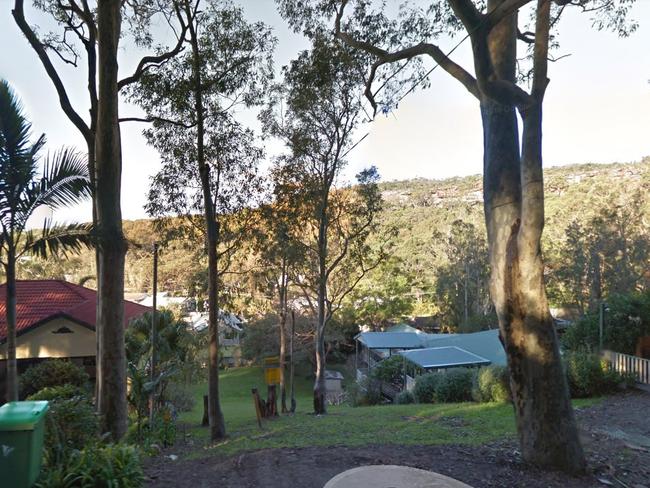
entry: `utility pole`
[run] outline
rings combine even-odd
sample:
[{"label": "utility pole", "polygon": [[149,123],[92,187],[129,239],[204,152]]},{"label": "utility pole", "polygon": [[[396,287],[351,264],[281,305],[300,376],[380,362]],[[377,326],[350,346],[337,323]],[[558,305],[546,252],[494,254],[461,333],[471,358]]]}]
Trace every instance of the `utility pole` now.
[{"label": "utility pole", "polygon": [[150,428],[153,428],[153,424],[155,408],[156,394],[157,389],[155,385],[156,375],[157,333],[156,317],[157,313],[157,295],[158,261],[158,243],[154,241],[153,248],[153,301],[152,305],[153,309],[152,313],[151,332],[151,381],[154,386],[151,393],[150,410]]}]

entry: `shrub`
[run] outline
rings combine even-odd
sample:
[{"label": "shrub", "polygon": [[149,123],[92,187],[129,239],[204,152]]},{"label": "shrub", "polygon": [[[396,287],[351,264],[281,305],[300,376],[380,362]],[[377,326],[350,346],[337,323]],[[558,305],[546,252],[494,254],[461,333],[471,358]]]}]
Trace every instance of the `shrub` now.
[{"label": "shrub", "polygon": [[602,395],[616,390],[621,383],[625,383],[627,379],[615,371],[610,370],[605,361],[600,358],[596,354],[585,352],[572,352],[565,357],[568,382],[572,397],[577,398],[589,397]]},{"label": "shrub", "polygon": [[419,403],[430,403],[434,402],[435,392],[440,377],[440,373],[428,373],[416,378],[416,382],[413,391],[414,398]]},{"label": "shrub", "polygon": [[29,397],[28,400],[49,400],[49,410],[46,417],[45,428],[45,450],[49,459],[58,462],[72,450],[77,450],[82,448],[93,441],[98,432],[98,422],[90,401],[79,388],[71,385],[48,387]]},{"label": "shrub", "polygon": [[189,385],[175,382],[170,382],[166,387],[163,394],[164,401],[171,403],[177,412],[188,412],[192,410],[195,404],[195,398],[192,389]]},{"label": "shrub", "polygon": [[118,444],[103,446],[94,445],[72,453],[65,462],[45,467],[36,485],[37,488],[138,488],[143,485],[144,477],[138,451],[132,446]]},{"label": "shrub", "polygon": [[398,395],[395,402],[397,404],[410,404],[415,403],[415,398],[413,394],[409,391],[403,391],[398,394]]},{"label": "shrub", "polygon": [[451,368],[442,373],[438,373],[440,377],[436,385],[434,396],[436,402],[445,403],[472,401],[472,391],[476,370],[465,368]]},{"label": "shrub", "polygon": [[351,383],[346,389],[349,404],[353,407],[377,405],[382,401],[381,393],[379,387],[379,383],[375,380],[370,380],[366,379],[360,383]]},{"label": "shrub", "polygon": [[480,368],[476,376],[473,391],[473,399],[478,402],[507,402],[511,400],[511,395],[509,383],[509,373],[507,367],[498,365],[491,365],[489,366]]},{"label": "shrub", "polygon": [[70,361],[58,359],[54,359],[45,361],[30,367],[22,374],[20,379],[21,385],[21,390],[23,397],[29,396],[47,387],[70,385],[78,387],[85,387],[89,380],[89,377],[83,369]]},{"label": "shrub", "polygon": [[373,378],[389,383],[401,382],[403,379],[404,360],[402,356],[392,356],[381,361],[372,371]]}]

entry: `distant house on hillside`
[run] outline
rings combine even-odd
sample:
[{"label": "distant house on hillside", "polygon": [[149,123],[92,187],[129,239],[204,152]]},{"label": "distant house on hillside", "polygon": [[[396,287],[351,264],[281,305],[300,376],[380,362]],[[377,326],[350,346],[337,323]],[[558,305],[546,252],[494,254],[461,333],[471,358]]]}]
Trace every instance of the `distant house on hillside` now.
[{"label": "distant house on hillside", "polygon": [[[18,280],[17,285],[17,355],[19,372],[22,372],[31,365],[49,358],[67,358],[85,368],[91,378],[95,378],[96,339],[95,335],[97,294],[94,290],[60,280]],[[6,351],[7,330],[6,315],[6,284],[1,284],[0,289],[0,399],[4,394]],[[152,309],[129,301],[124,301],[125,326],[133,319]]]},{"label": "distant house on hillside", "polygon": [[[241,340],[244,330],[244,325],[246,322],[243,318],[233,313],[219,310],[219,335],[221,359],[224,365],[231,367],[240,365],[241,359]],[[208,327],[208,312],[191,312],[185,319],[188,323],[190,328],[197,332],[205,331]]]}]

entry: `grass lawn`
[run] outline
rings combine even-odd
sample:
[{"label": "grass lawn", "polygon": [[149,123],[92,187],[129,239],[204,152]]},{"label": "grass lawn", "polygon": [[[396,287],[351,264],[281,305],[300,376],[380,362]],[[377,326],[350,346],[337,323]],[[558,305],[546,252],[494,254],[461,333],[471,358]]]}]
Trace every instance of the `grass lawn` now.
[{"label": "grass lawn", "polygon": [[[182,414],[180,420],[192,426],[189,433],[199,446],[190,456],[201,457],[213,453],[234,454],[240,451],[268,448],[342,445],[359,446],[374,444],[427,445],[440,444],[460,444],[475,445],[514,435],[515,429],[512,405],[488,403],[390,405],[369,407],[329,406],[327,415],[318,417],[310,414],[312,410],[311,383],[296,375],[297,409],[295,416],[281,415],[275,419],[263,421],[263,429],[258,428],[250,388],[259,387],[262,397],[267,396],[261,368],[240,368],[223,372],[220,377],[221,398],[228,436],[225,440],[214,445],[208,443],[208,429],[200,427],[203,405],[202,397],[208,390],[204,383],[193,388],[197,403],[192,411]],[[578,407],[594,403],[594,400],[580,400],[573,403]]]}]

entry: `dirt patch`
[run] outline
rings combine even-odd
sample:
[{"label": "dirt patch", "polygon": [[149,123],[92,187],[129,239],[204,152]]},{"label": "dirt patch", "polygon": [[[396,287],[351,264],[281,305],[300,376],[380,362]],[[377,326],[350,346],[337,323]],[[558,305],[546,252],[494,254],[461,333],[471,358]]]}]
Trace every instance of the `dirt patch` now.
[{"label": "dirt patch", "polygon": [[541,471],[523,464],[516,443],[512,441],[503,441],[478,447],[456,446],[368,446],[360,448],[340,447],[259,450],[230,457],[214,456],[203,459],[172,461],[161,456],[147,461],[146,472],[151,487],[189,487],[196,488],[219,487],[235,487],[320,488],[336,474],[357,466],[379,464],[396,464],[431,470],[460,480],[476,488],[487,487],[563,487],[582,488],[612,486],[626,488],[650,488],[650,450],[643,447],[646,439],[650,438],[650,394],[629,393],[605,399],[600,405],[582,409],[577,412],[583,443],[589,459],[590,473],[583,478],[572,478],[560,473]]}]

